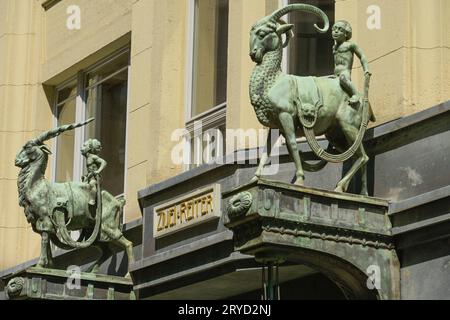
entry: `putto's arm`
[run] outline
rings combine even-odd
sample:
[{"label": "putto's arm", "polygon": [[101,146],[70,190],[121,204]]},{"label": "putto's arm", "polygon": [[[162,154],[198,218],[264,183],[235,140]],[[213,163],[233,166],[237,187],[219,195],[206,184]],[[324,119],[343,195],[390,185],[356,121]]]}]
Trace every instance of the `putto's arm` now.
[{"label": "putto's arm", "polygon": [[96,173],[99,174],[104,170],[107,165],[107,162],[103,159],[97,156],[95,157],[95,161],[99,163],[99,168]]},{"label": "putto's arm", "polygon": [[360,47],[358,45],[354,44],[353,45],[355,54],[357,55],[360,60],[365,74],[369,73],[370,74],[368,61],[364,53]]}]

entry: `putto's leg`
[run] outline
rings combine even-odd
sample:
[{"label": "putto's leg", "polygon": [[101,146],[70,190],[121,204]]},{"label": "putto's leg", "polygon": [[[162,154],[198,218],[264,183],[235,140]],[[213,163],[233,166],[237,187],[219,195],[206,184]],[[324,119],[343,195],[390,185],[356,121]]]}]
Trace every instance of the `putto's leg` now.
[{"label": "putto's leg", "polygon": [[359,103],[360,99],[359,95],[357,90],[351,81],[350,73],[344,72],[339,76],[340,83],[345,92],[350,96],[349,103],[352,105]]},{"label": "putto's leg", "polygon": [[90,194],[89,205],[94,206],[96,202],[97,192],[97,184],[95,180],[91,180],[89,184],[90,184]]}]

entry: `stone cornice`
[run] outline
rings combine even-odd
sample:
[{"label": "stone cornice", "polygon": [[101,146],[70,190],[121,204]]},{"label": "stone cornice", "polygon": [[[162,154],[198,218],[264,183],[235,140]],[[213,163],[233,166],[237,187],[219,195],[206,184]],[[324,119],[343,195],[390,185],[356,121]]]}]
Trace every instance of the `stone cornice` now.
[{"label": "stone cornice", "polygon": [[383,249],[392,250],[396,247],[390,242],[388,237],[383,237],[379,235],[348,230],[339,230],[336,228],[324,228],[323,232],[319,232],[319,230],[315,230],[317,226],[309,225],[310,228],[306,228],[306,225],[293,227],[293,228],[280,227],[265,225],[261,228],[264,232],[277,233],[283,235],[298,237],[302,237],[312,239],[316,239],[326,241],[332,241],[338,243],[346,243],[352,245],[360,245],[364,247],[372,247],[378,249]]},{"label": "stone cornice", "polygon": [[364,247],[371,247],[377,249],[395,250],[395,247],[392,236],[374,233],[329,226],[320,225],[312,223],[305,223],[295,222],[260,216],[254,215],[252,219],[248,218],[244,224],[235,226],[234,231],[236,245],[241,249],[246,246],[247,241],[253,238],[262,236],[262,232],[278,234],[282,236],[288,236],[297,237],[342,243],[352,245],[358,245]]}]

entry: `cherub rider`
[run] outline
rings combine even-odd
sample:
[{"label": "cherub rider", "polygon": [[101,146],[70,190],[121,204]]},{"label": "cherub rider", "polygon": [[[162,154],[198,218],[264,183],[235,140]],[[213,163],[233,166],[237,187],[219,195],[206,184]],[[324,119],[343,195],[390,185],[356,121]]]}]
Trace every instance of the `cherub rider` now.
[{"label": "cherub rider", "polygon": [[98,156],[102,148],[100,141],[93,139],[89,139],[82,145],[81,151],[82,155],[86,158],[87,174],[82,178],[83,182],[87,182],[90,186],[90,190],[89,205],[93,206],[96,204],[98,181],[98,177],[105,168],[107,164],[107,162]]},{"label": "cherub rider", "polygon": [[332,36],[335,41],[333,49],[335,65],[335,75],[339,77],[341,88],[350,96],[349,103],[353,106],[358,104],[360,100],[360,97],[355,87],[351,81],[351,74],[354,58],[354,53],[360,59],[365,75],[371,75],[369,68],[368,62],[363,52],[359,46],[354,43],[349,41],[352,37],[352,26],[346,21],[341,20],[335,23],[332,29]]}]

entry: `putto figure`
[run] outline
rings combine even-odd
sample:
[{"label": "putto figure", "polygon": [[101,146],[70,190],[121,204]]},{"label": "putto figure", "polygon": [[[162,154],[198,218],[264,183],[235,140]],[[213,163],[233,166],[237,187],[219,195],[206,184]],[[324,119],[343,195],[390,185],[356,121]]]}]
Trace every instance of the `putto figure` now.
[{"label": "putto figure", "polygon": [[343,89],[350,97],[349,102],[353,107],[359,103],[361,98],[351,80],[351,72],[354,60],[354,54],[360,59],[365,75],[371,76],[367,59],[359,46],[349,40],[352,38],[352,27],[347,21],[341,20],[335,23],[332,29],[332,36],[335,42],[333,49],[335,66],[335,75],[339,78],[340,84]]},{"label": "putto figure", "polygon": [[90,187],[90,194],[89,205],[94,206],[96,205],[97,192],[99,181],[99,177],[101,173],[105,168],[107,164],[105,160],[99,157],[102,147],[100,141],[93,139],[88,139],[84,144],[81,149],[82,155],[86,158],[87,174],[83,176],[82,181],[88,183]]}]

